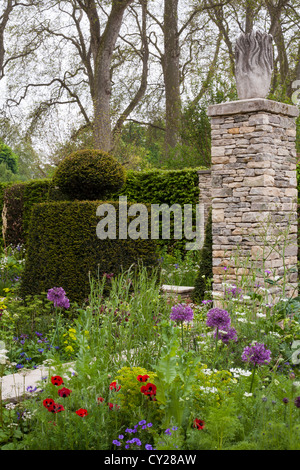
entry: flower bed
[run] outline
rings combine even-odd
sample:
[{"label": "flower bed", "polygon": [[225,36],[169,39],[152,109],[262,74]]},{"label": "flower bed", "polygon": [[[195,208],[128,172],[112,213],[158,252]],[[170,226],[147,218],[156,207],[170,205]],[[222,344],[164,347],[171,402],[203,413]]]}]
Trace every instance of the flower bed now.
[{"label": "flower bed", "polygon": [[[298,299],[283,300],[273,305],[263,297],[265,291],[248,292],[245,287],[233,289],[226,286],[217,306],[212,302],[211,293],[199,304],[188,303],[179,297],[167,298],[161,291],[156,275],[141,269],[138,274],[130,270],[117,277],[107,273],[101,280],[91,280],[91,290],[88,302],[81,306],[69,303],[66,292],[58,288],[51,288],[38,305],[44,314],[39,317],[36,313],[25,323],[20,316],[13,321],[16,309],[12,295],[6,299],[6,308],[2,310],[1,331],[5,339],[0,356],[1,376],[16,369],[16,354],[24,352],[32,330],[37,338],[47,338],[43,361],[51,361],[51,368],[37,383],[26,385],[26,397],[12,403],[2,398],[0,421],[0,440],[2,449],[49,450],[107,450],[111,451],[162,450],[236,450],[299,449],[300,409],[300,384],[297,348],[293,349],[299,337]],[[10,337],[17,331],[20,339],[21,328],[28,327],[22,346]],[[43,322],[50,311],[53,321],[49,323]],[[110,286],[109,295],[103,295],[108,282]],[[28,316],[30,301],[23,313]],[[35,334],[39,323],[41,337]],[[32,362],[27,360],[21,372]]]}]

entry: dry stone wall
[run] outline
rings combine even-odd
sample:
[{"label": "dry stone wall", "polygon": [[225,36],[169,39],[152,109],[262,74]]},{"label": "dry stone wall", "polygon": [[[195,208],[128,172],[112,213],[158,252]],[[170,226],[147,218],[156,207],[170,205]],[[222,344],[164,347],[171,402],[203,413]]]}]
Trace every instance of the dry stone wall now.
[{"label": "dry stone wall", "polygon": [[[222,291],[224,288],[222,284],[225,270],[227,279],[233,283],[238,283],[242,275],[251,275],[250,266],[254,264],[262,274],[267,270],[278,276],[297,265],[297,208],[296,151],[295,147],[297,107],[264,99],[249,99],[215,105],[208,107],[208,114],[211,118],[212,150],[211,190],[212,202],[213,234],[213,291]],[[297,271],[289,275],[290,286],[286,295],[297,295]],[[239,252],[239,263],[233,263]]]}]

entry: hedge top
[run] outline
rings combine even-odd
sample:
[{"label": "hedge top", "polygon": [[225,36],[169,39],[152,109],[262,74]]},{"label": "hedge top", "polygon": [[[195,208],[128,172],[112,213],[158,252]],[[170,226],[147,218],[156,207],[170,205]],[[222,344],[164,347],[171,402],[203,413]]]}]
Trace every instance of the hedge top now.
[{"label": "hedge top", "polygon": [[53,182],[62,191],[73,199],[82,200],[93,200],[102,199],[109,193],[119,191],[125,183],[126,175],[124,168],[114,157],[107,153],[99,150],[94,150],[89,149],[85,150],[80,150],[73,153],[68,156],[61,162],[56,171],[53,178]]}]

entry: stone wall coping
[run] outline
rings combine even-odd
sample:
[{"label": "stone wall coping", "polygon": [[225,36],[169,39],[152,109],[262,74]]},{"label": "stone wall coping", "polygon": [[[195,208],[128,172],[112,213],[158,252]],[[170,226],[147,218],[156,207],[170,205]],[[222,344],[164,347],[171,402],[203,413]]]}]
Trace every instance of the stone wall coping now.
[{"label": "stone wall coping", "polygon": [[183,293],[189,293],[193,291],[194,289],[194,287],[190,286],[184,286],[166,285],[162,285],[161,288],[162,291],[167,292],[173,292],[178,294]]},{"label": "stone wall coping", "polygon": [[211,170],[197,170],[197,173],[200,174],[211,174]]},{"label": "stone wall coping", "polygon": [[244,114],[256,112],[266,112],[274,114],[279,114],[291,117],[298,117],[299,113],[298,107],[284,103],[279,102],[266,99],[258,98],[254,98],[250,99],[240,100],[211,105],[208,108],[207,116],[213,117],[229,115],[240,114]]}]

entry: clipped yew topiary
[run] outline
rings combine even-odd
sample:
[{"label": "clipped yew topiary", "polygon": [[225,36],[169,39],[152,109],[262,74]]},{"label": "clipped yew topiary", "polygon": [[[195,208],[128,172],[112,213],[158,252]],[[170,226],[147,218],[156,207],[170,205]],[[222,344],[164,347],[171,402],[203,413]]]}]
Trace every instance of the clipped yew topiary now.
[{"label": "clipped yew topiary", "polygon": [[212,263],[212,213],[211,208],[210,210],[205,229],[205,234],[204,243],[202,248],[200,252],[199,267],[197,277],[195,283],[195,288],[192,294],[192,299],[195,303],[200,302],[204,299],[208,281],[213,278]]},{"label": "clipped yew topiary", "polygon": [[125,169],[114,157],[107,153],[99,150],[88,150],[80,150],[73,153],[66,157],[59,165],[53,177],[53,183],[60,188],[61,191],[73,199],[80,200],[104,200],[108,195],[121,189],[125,182],[126,178]]},{"label": "clipped yew topiary", "polygon": [[[89,276],[96,278],[106,273],[112,273],[117,274],[141,263],[146,267],[151,268],[157,265],[158,257],[156,240],[144,239],[119,239],[119,202],[112,201],[108,202],[115,208],[116,222],[116,239],[98,239],[96,228],[101,219],[96,213],[101,201],[59,201],[46,203],[36,204],[32,208],[24,272],[22,277],[21,296],[34,295],[54,287],[62,287],[71,301],[83,302],[90,294]],[[135,218],[128,215],[128,224]],[[148,220],[151,225],[150,213]]]}]

